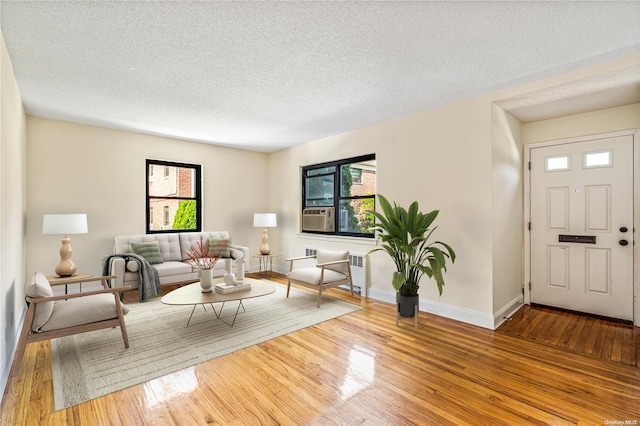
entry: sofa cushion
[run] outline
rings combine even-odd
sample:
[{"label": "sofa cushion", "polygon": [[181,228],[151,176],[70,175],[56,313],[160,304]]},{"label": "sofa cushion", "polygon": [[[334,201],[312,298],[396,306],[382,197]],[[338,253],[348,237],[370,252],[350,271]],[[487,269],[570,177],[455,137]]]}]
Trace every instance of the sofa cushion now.
[{"label": "sofa cushion", "polygon": [[146,234],[138,235],[116,236],[115,239],[114,253],[121,254],[131,253],[133,251],[131,247],[131,243],[150,242],[157,241],[159,245],[163,261],[182,261],[182,253],[180,245],[180,239],[179,234],[171,233],[169,234]]},{"label": "sofa cushion", "polygon": [[232,242],[232,238],[209,238],[209,256],[228,258],[231,257],[231,251],[230,247]]},{"label": "sofa cushion", "polygon": [[131,247],[134,253],[145,258],[151,265],[159,264],[163,263],[163,259],[160,250],[159,243],[156,241],[151,242],[131,243]]},{"label": "sofa cushion", "polygon": [[206,256],[209,251],[209,242],[208,238],[203,237],[198,234],[191,233],[188,238],[181,238],[180,242],[182,253],[182,260],[186,260],[191,259],[191,256],[198,258]]},{"label": "sofa cushion", "polygon": [[159,264],[154,265],[159,277],[161,277],[173,275],[188,274],[192,272],[192,266],[185,262],[170,261],[172,262],[166,262]]},{"label": "sofa cushion", "polygon": [[[52,297],[54,294],[51,285],[45,276],[40,272],[35,272],[29,279],[25,289],[26,295],[32,298]],[[34,321],[32,325],[32,330],[39,333],[50,318],[54,308],[54,301],[50,302],[44,302],[36,304]]]},{"label": "sofa cushion", "polygon": [[[73,326],[80,325],[117,318],[117,309],[114,294],[97,294],[88,296],[73,298],[55,304],[50,320],[42,327],[42,331],[49,331]],[[122,305],[123,313],[127,314],[130,310],[124,305]]]},{"label": "sofa cushion", "polygon": [[[317,263],[323,263],[336,261],[343,260],[347,260],[349,257],[349,251],[331,251],[319,249],[317,251]],[[326,269],[330,269],[341,273],[346,275],[348,272],[348,265],[345,263],[341,263],[339,264],[329,265],[324,268]]]}]

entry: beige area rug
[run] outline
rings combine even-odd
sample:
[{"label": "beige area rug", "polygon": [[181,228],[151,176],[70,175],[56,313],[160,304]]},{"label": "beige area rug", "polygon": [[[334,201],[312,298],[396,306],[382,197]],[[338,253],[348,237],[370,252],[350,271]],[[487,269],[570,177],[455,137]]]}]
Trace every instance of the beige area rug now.
[{"label": "beige area rug", "polygon": [[[276,292],[270,295],[243,301],[246,312],[240,311],[233,328],[217,319],[209,305],[204,310],[198,305],[187,328],[187,324],[192,306],[171,306],[162,304],[159,297],[149,302],[128,304],[130,311],[125,318],[131,347],[125,350],[120,328],[103,330],[55,339],[51,343],[55,406],[57,410],[78,404],[203,362],[360,309],[361,307],[324,295],[320,309],[316,307],[317,293],[292,288],[289,299],[285,297],[286,287],[275,283]],[[238,302],[227,302],[221,316],[230,324],[238,306]]]}]

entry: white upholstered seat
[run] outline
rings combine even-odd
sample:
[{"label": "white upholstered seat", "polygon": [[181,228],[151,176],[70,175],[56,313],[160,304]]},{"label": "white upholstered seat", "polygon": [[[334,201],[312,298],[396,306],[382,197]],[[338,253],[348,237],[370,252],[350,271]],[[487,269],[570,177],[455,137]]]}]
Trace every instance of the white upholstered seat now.
[{"label": "white upholstered seat", "polygon": [[[351,271],[349,261],[349,251],[339,251],[317,250],[317,255],[292,258],[287,259],[290,263],[290,269],[288,274],[287,297],[289,297],[289,292],[291,284],[295,284],[318,291],[318,299],[317,306],[320,308],[322,292],[327,289],[345,284],[349,284],[353,296],[353,284],[351,278]],[[313,267],[294,269],[294,262],[306,259],[312,259],[316,258],[316,265]]]}]

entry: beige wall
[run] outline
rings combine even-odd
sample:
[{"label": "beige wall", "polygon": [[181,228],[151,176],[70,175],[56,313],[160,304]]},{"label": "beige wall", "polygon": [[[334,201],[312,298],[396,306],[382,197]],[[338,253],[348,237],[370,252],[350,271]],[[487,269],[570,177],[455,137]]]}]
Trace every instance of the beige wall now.
[{"label": "beige wall", "polygon": [[521,140],[522,124],[510,114],[496,105],[492,105],[492,141],[492,201],[493,205],[492,220],[492,247],[493,313],[496,318],[493,322],[499,322],[506,316],[510,316],[512,310],[522,302],[523,252],[524,237],[523,232],[523,186],[522,145]]},{"label": "beige wall", "polygon": [[[473,99],[338,136],[317,141],[274,154],[270,158],[271,194],[271,208],[279,210],[283,219],[278,229],[281,246],[286,256],[302,255],[305,247],[348,248],[351,252],[366,253],[375,246],[372,241],[367,244],[355,239],[338,238],[306,237],[299,235],[300,207],[300,166],[375,152],[377,157],[377,192],[405,206],[416,199],[424,211],[440,209],[435,237],[450,244],[458,255],[458,262],[448,269],[444,294],[440,299],[434,283],[424,280],[420,290],[421,299],[451,306],[459,311],[491,316],[491,278],[492,274],[491,249],[491,180],[491,104],[480,99]],[[370,293],[373,297],[386,300],[393,298],[390,282],[393,264],[382,252],[370,256]],[[274,188],[291,186],[292,182],[296,184],[291,190],[276,192]]]},{"label": "beige wall", "polygon": [[525,124],[523,125],[522,136],[524,144],[571,138],[617,131],[640,128],[640,104],[629,105],[592,112],[579,114]]},{"label": "beige wall", "polygon": [[[378,158],[377,192],[404,205],[418,199],[423,210],[439,209],[437,238],[451,244],[457,252],[457,262],[448,269],[443,297],[439,297],[432,282],[424,281],[420,289],[421,309],[491,328],[497,324],[505,313],[521,300],[523,280],[523,196],[522,145],[533,133],[533,125],[523,126],[512,116],[495,105],[499,101],[607,73],[640,63],[640,55],[633,55],[572,72],[478,97],[359,130],[316,141],[271,155],[269,166],[270,186],[270,209],[279,212],[281,221],[272,245],[279,244],[285,257],[301,255],[305,247],[345,248],[357,253],[366,253],[373,246],[356,239],[308,237],[299,234],[300,208],[300,166],[375,152]],[[390,302],[395,299],[389,282],[393,267],[392,262],[381,253],[376,253],[370,257],[369,295]],[[594,131],[581,120],[569,123],[572,118],[567,118],[568,134]],[[627,114],[627,109],[613,112],[616,118],[610,127],[624,128],[626,119],[617,116]],[[284,272],[287,265],[281,261],[277,266]]]},{"label": "beige wall", "polygon": [[1,188],[0,195],[0,390],[4,390],[14,348],[17,343],[18,328],[25,305],[24,301],[25,263],[26,169],[26,117],[4,40],[0,33],[0,184]]},{"label": "beige wall", "polygon": [[29,250],[26,270],[52,273],[59,260],[60,235],[42,235],[42,219],[44,213],[87,213],[89,234],[70,236],[73,249],[73,259],[79,272],[100,273],[101,259],[113,251],[114,235],[145,234],[145,159],[150,158],[203,165],[203,230],[229,230],[236,244],[249,246],[254,253],[260,245],[260,230],[252,228],[253,211],[263,211],[267,205],[267,154],[246,151],[203,144],[40,118],[29,117],[27,121],[28,139],[28,193],[27,242]]}]

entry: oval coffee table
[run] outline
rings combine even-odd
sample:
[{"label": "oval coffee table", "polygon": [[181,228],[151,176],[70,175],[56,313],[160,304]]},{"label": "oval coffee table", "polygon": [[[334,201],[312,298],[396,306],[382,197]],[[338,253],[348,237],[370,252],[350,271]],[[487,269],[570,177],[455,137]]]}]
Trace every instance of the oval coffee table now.
[{"label": "oval coffee table", "polygon": [[[203,293],[199,282],[184,286],[170,292],[161,298],[161,303],[169,305],[194,305],[187,324],[187,327],[198,304],[202,305],[206,312],[205,304],[210,304],[217,319],[233,327],[240,308],[245,309],[242,300],[264,296],[275,292],[275,287],[273,283],[248,278],[243,281],[251,284],[251,288],[248,290],[225,294],[219,293],[213,288],[211,292]],[[238,307],[235,314],[232,322],[228,323],[221,318],[222,311],[225,303],[232,301],[239,301]],[[215,311],[214,303],[223,303],[219,311]],[[214,285],[223,282],[221,279],[214,280]]]}]

